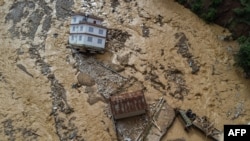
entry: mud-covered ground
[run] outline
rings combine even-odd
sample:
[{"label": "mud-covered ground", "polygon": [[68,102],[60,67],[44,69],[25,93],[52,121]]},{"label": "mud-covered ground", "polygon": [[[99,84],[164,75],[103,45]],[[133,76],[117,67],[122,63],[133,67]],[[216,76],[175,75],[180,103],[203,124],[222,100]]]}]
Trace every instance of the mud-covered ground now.
[{"label": "mud-covered ground", "polygon": [[[52,140],[85,140],[89,141],[104,140],[117,140],[113,124],[108,109],[107,99],[110,95],[142,89],[144,90],[148,105],[156,102],[160,97],[164,97],[169,105],[175,108],[191,109],[200,116],[207,116],[214,126],[222,130],[224,124],[245,124],[250,121],[249,110],[249,81],[245,80],[241,70],[234,67],[233,55],[237,50],[238,45],[232,41],[228,42],[222,41],[218,37],[230,34],[227,30],[215,25],[208,25],[188,10],[171,0],[144,1],[128,0],[75,1],[61,0],[35,0],[31,1],[21,0],[14,1],[0,0],[0,28],[1,32],[0,61],[0,138],[4,140]],[[80,54],[66,47],[68,42],[70,16],[72,11],[83,12],[90,12],[105,19],[104,24],[110,29],[108,34],[107,53],[100,55]],[[186,134],[178,119],[164,138],[164,141],[177,139],[196,140],[207,140],[201,134],[194,132]],[[81,71],[86,79],[81,80],[81,87],[77,83],[77,75]]]}]

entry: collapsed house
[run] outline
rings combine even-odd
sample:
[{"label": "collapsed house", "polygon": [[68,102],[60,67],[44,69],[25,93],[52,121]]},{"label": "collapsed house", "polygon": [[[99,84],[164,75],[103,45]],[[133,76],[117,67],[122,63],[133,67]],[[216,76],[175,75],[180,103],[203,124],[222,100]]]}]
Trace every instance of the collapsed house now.
[{"label": "collapsed house", "polygon": [[113,117],[115,120],[129,117],[145,114],[147,109],[147,104],[145,99],[144,94],[142,90],[141,90],[133,92],[117,95],[111,96],[110,99],[110,108],[113,115]]},{"label": "collapsed house", "polygon": [[86,50],[103,52],[105,48],[106,38],[107,33],[107,29],[106,27],[102,25],[103,19],[95,16],[84,13],[75,13],[72,17],[70,27],[69,43],[71,47],[77,49],[77,50],[85,52]]}]

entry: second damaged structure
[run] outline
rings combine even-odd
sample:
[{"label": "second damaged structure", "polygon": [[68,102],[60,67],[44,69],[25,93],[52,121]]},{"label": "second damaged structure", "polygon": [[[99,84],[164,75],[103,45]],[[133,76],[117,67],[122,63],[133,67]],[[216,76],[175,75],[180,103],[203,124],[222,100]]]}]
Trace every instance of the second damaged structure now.
[{"label": "second damaged structure", "polygon": [[141,91],[130,92],[132,93],[127,93],[119,95],[115,95],[110,98],[110,106],[112,114],[114,119],[120,119],[134,116],[138,115],[145,114],[147,109],[147,106],[143,91],[139,90]]}]

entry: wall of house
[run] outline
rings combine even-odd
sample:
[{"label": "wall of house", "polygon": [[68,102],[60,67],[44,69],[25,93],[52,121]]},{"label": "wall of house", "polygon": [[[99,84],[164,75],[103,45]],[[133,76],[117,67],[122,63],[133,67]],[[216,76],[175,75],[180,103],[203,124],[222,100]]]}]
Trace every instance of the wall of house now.
[{"label": "wall of house", "polygon": [[84,40],[85,36],[84,35],[76,34],[72,34],[74,35],[70,35],[69,38],[69,42],[70,44],[81,45],[82,44],[83,46],[84,42],[85,38]]},{"label": "wall of house", "polygon": [[[70,33],[86,33],[86,31],[88,27],[85,26],[87,25],[82,24],[80,25],[70,25]],[[82,27],[82,28],[81,29],[81,27]]]},{"label": "wall of house", "polygon": [[[93,26],[85,24],[81,24],[77,25],[70,25],[70,33],[86,33],[93,34],[99,36],[106,37],[107,29]],[[92,32],[88,29],[90,29],[90,27],[94,29],[93,30]],[[102,30],[102,32],[99,31]]]},{"label": "wall of house", "polygon": [[[100,38],[93,36],[82,34],[71,34],[69,37],[69,43],[75,45],[84,45],[91,46],[99,48],[103,48],[105,47],[105,43],[106,39],[102,38]],[[98,39],[101,40],[101,43],[98,43]],[[89,37],[92,38],[90,42]]]},{"label": "wall of house", "polygon": [[[85,27],[86,33],[93,34],[99,36],[106,37],[106,35],[107,29],[93,26],[89,25],[85,25],[86,29]],[[88,29],[90,29],[91,26],[93,28],[93,32],[92,32]],[[101,30],[102,30],[102,34],[98,32]]]},{"label": "wall of house", "polygon": [[95,20],[96,24],[102,25],[100,24],[103,23],[99,20],[94,19],[90,18],[87,18],[87,22],[92,23],[94,23]]},{"label": "wall of house", "polygon": [[[72,16],[71,20],[71,24],[77,24],[84,19],[85,16],[77,15],[73,16]],[[87,22],[92,23],[94,23],[95,20],[95,24],[97,24],[101,25],[102,21],[94,19],[88,17],[87,20]]]},{"label": "wall of house", "polygon": [[[86,35],[85,34],[84,43],[85,45],[94,46],[94,47],[103,48],[105,47],[105,43],[106,39],[104,38],[99,38],[94,36]],[[91,39],[92,37],[92,41],[88,41],[89,36]],[[98,39],[99,39],[103,42],[99,43],[98,43]]]},{"label": "wall of house", "polygon": [[71,20],[71,24],[78,24],[83,18],[83,16],[77,15],[73,16],[72,16]]}]

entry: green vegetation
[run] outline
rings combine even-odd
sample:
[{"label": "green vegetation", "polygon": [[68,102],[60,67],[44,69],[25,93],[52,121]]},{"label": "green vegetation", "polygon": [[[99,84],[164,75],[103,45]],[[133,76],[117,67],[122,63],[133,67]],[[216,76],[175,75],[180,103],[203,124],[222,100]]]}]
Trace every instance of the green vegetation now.
[{"label": "green vegetation", "polygon": [[207,8],[203,8],[206,6],[204,6],[205,4],[205,0],[193,0],[189,1],[185,0],[175,0],[179,3],[185,5],[189,5],[187,6],[191,8],[190,9],[200,17],[206,21],[207,22],[212,22],[217,18],[216,16],[217,12],[217,8],[222,2],[222,0],[212,0]]},{"label": "green vegetation", "polygon": [[195,0],[194,4],[191,5],[191,10],[195,13],[199,13],[201,11],[202,5],[202,1],[200,0]]},{"label": "green vegetation", "polygon": [[[244,36],[239,37],[237,40],[239,42],[240,46],[240,48],[236,56],[236,62],[237,66],[242,67],[248,79],[250,76],[250,35],[248,37]],[[233,10],[236,15],[236,22],[239,23],[244,23],[248,25],[250,25],[250,1],[248,0],[240,0],[240,2],[242,6],[241,8],[237,8]],[[248,33],[250,34],[250,32]]]},{"label": "green vegetation", "polygon": [[237,16],[237,22],[242,23],[244,23],[250,25],[250,15],[249,17],[250,13],[250,1],[248,0],[240,0],[242,7],[240,8],[236,8],[233,10],[234,12]]},{"label": "green vegetation", "polygon": [[[249,79],[250,77],[250,31],[242,32],[242,29],[237,30],[236,26],[237,27],[240,25],[244,25],[244,27],[250,26],[250,0],[236,0],[242,5],[237,8],[233,9],[229,9],[232,10],[230,11],[235,13],[235,15],[234,15],[228,19],[227,18],[228,22],[229,23],[222,25],[225,26],[236,33],[239,31],[237,35],[234,37],[240,37],[237,39],[240,45],[240,47],[239,51],[235,57],[237,66],[241,67],[244,71]],[[206,22],[213,23],[218,17],[218,11],[221,5],[223,0],[175,0],[178,2],[183,5],[184,5],[189,8],[200,17],[206,21]],[[235,2],[231,4],[235,4]],[[223,6],[221,7],[225,7],[225,5]],[[244,36],[241,35],[246,35]]]},{"label": "green vegetation", "polygon": [[186,0],[176,0],[179,2],[177,3],[184,4],[188,1]]},{"label": "green vegetation", "polygon": [[208,13],[204,13],[200,16],[206,21],[209,22],[213,22],[215,20],[217,12],[217,10],[213,8],[209,8],[207,12]]},{"label": "green vegetation", "polygon": [[239,38],[238,37],[238,41],[240,44],[240,49],[236,56],[236,62],[237,66],[241,67],[242,69],[243,67],[244,73],[245,71],[247,77],[250,77],[250,38],[248,38],[244,36],[243,36]]}]

